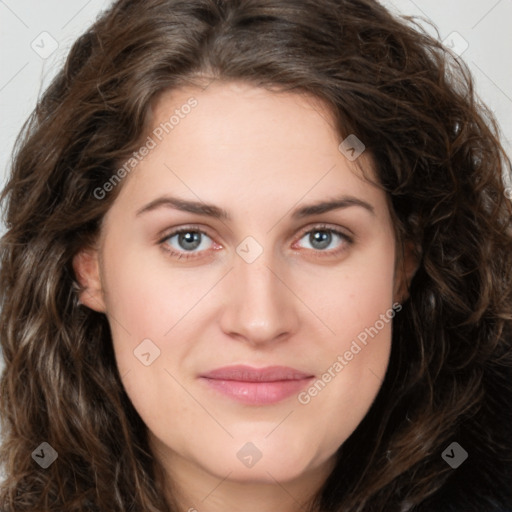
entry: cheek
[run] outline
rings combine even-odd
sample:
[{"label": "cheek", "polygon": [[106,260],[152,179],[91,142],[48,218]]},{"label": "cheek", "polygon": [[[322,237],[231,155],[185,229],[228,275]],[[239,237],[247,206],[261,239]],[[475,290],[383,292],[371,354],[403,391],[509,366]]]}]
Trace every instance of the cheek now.
[{"label": "cheek", "polygon": [[352,261],[339,272],[338,279],[330,279],[322,294],[317,286],[312,288],[315,292],[308,299],[322,311],[322,319],[334,333],[323,339],[323,344],[317,349],[322,351],[322,359],[316,381],[299,396],[299,402],[312,417],[322,417],[325,453],[335,449],[352,433],[365,416],[379,391],[387,369],[391,349],[392,323],[396,313],[393,307],[394,269],[394,254],[383,250],[388,244],[384,244],[374,252]]},{"label": "cheek", "polygon": [[361,250],[356,252],[338,267],[330,272],[322,271],[305,278],[301,291],[302,297],[318,311],[320,319],[335,333],[327,339],[333,340],[330,346],[333,350],[340,350],[344,348],[344,343],[348,342],[375,324],[379,319],[393,304],[394,277],[394,260],[393,241],[383,237],[380,243],[373,244],[372,250]]},{"label": "cheek", "polygon": [[106,301],[108,310],[111,314],[112,326],[119,334],[119,338],[133,337],[162,339],[165,335],[199,300],[208,288],[208,281],[205,277],[205,272],[172,270],[165,263],[163,256],[146,260],[135,255],[112,258],[110,265],[105,270],[108,293]]},{"label": "cheek", "polygon": [[144,394],[161,390],[163,381],[168,388],[180,388],[164,370],[174,372],[173,368],[180,366],[194,348],[190,340],[198,337],[198,324],[203,316],[202,312],[208,305],[208,292],[219,278],[207,269],[190,268],[181,270],[171,269],[162,256],[150,261],[138,257],[135,249],[109,259],[110,265],[105,267],[108,296],[106,300],[116,359],[120,374],[130,397],[135,403],[145,399]]},{"label": "cheek", "polygon": [[189,341],[192,334],[188,332],[187,313],[205,292],[199,283],[192,283],[180,273],[172,273],[149,263],[127,257],[116,259],[116,264],[107,269],[108,296],[107,305],[116,361],[123,385],[133,405],[146,424],[153,426],[161,425],[162,417],[166,417],[166,427],[175,428],[174,420],[176,413],[189,415],[180,385],[170,375],[175,375],[181,381],[174,368],[179,367],[191,349]]},{"label": "cheek", "polygon": [[[321,430],[322,439],[319,443],[319,458],[328,457],[354,432],[367,413],[381,388],[388,365],[391,347],[392,320],[393,312],[387,300],[384,307],[377,303],[370,305],[366,304],[367,309],[359,315],[365,319],[363,323],[354,321],[349,315],[344,315],[334,327],[338,335],[323,346],[323,363],[313,383],[297,396],[302,418],[321,418],[322,425]],[[320,431],[316,420],[311,426],[311,435]],[[379,318],[383,313],[385,320]],[[386,317],[386,311],[391,312]]]}]

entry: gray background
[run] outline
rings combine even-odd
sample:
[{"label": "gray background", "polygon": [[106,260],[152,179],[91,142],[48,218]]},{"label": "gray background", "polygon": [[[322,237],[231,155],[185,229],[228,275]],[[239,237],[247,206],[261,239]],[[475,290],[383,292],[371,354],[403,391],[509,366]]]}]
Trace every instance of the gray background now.
[{"label": "gray background", "polygon": [[[23,123],[35,106],[38,97],[63,63],[72,43],[96,18],[99,13],[111,4],[111,0],[47,0],[43,1],[27,0],[0,0],[0,187],[4,184],[11,151],[17,134]],[[393,12],[424,17],[430,20],[438,27],[441,40],[445,40],[457,50],[467,47],[461,56],[469,65],[476,82],[476,89],[482,100],[489,105],[499,119],[506,148],[510,156],[512,147],[512,67],[510,60],[512,49],[512,32],[509,27],[512,16],[512,0],[381,0]],[[0,224],[0,236],[4,229]]]}]

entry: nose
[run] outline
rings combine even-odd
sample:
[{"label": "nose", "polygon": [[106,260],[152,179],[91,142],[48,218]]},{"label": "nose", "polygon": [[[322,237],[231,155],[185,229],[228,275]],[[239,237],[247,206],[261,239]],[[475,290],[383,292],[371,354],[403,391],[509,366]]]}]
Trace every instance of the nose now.
[{"label": "nose", "polygon": [[299,319],[297,308],[300,303],[293,291],[293,283],[289,282],[289,275],[284,264],[277,265],[276,259],[272,258],[271,251],[267,250],[251,264],[237,255],[234,256],[233,268],[224,284],[226,300],[220,318],[220,325],[223,331],[230,336],[253,346],[262,346],[284,340],[297,330]]}]

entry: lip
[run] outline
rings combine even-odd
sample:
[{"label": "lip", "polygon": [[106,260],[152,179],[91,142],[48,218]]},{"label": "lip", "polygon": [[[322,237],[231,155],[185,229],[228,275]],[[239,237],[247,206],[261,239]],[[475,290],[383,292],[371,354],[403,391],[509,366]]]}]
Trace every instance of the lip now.
[{"label": "lip", "polygon": [[206,383],[210,388],[236,401],[253,405],[265,405],[279,402],[299,392],[313,379],[314,375],[308,374],[293,368],[281,366],[271,366],[263,368],[255,368],[244,365],[235,365],[216,369],[205,374],[200,375],[200,379]]}]

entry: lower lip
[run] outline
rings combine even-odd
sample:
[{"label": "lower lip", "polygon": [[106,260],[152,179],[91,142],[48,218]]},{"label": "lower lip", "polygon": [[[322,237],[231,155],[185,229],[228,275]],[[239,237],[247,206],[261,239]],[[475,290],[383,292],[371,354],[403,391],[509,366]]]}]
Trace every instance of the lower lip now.
[{"label": "lower lip", "polygon": [[214,379],[202,377],[202,379],[213,389],[239,402],[252,405],[264,405],[277,403],[293,395],[298,393],[312,381],[313,377],[296,380],[291,380],[268,382],[252,382]]}]

